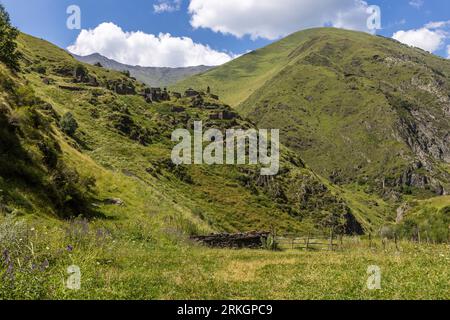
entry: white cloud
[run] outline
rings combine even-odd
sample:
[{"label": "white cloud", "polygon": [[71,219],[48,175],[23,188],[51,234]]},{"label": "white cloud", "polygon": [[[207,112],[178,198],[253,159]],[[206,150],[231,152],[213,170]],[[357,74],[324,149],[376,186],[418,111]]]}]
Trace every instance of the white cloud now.
[{"label": "white cloud", "polygon": [[424,27],[419,29],[409,30],[405,31],[401,30],[397,32],[393,35],[393,38],[403,43],[411,46],[418,47],[430,52],[434,52],[441,48],[447,35],[441,30],[431,30]]},{"label": "white cloud", "polygon": [[184,37],[173,37],[169,34],[160,33],[159,35],[147,34],[141,31],[133,32],[125,32],[118,26],[113,23],[102,23],[94,29],[86,30],[82,30],[78,36],[74,44],[66,48],[71,52],[78,55],[87,55],[95,53],[99,53],[109,58],[125,64],[146,66],[163,67],[181,67],[203,65],[219,65],[228,62],[237,56],[214,50],[208,46],[193,42],[192,38]]},{"label": "white cloud", "polygon": [[225,0],[190,0],[189,9],[191,16],[191,25],[195,28],[208,28],[214,31],[239,37],[249,35],[254,39],[258,38],[275,39],[302,29],[330,25],[340,28],[367,31],[367,21],[370,14],[367,13],[368,6],[367,2],[360,0]]},{"label": "white cloud", "polygon": [[437,29],[446,27],[446,26],[450,25],[450,20],[448,21],[436,21],[430,22],[424,26],[425,28],[430,29]]},{"label": "white cloud", "polygon": [[416,8],[416,9],[420,9],[424,4],[424,1],[422,0],[412,0],[409,2],[409,6],[410,5]]},{"label": "white cloud", "polygon": [[450,59],[450,45],[447,46],[447,51],[448,57],[446,58]]},{"label": "white cloud", "polygon": [[159,13],[170,12],[178,11],[182,8],[181,7],[182,0],[159,0],[158,3],[153,5],[154,11],[155,13]]}]

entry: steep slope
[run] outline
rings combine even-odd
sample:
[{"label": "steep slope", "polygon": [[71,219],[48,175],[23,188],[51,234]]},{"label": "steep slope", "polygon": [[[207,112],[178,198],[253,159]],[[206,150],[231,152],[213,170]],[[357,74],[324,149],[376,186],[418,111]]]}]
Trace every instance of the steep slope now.
[{"label": "steep slope", "polygon": [[223,100],[231,104],[261,127],[281,128],[283,142],[298,152],[312,168],[335,183],[373,194],[378,194],[395,201],[411,194],[422,197],[446,194],[450,189],[450,62],[415,48],[411,48],[393,40],[362,33],[326,28],[299,32],[265,48],[256,51],[213,70],[181,82],[177,87],[190,85],[202,87],[208,86],[220,93]]},{"label": "steep slope", "polygon": [[170,85],[183,80],[189,77],[209,70],[214,67],[204,66],[197,66],[181,68],[151,67],[134,66],[123,64],[111,59],[105,57],[99,54],[94,54],[86,56],[79,56],[74,54],[70,54],[76,59],[81,62],[87,63],[93,65],[99,64],[105,68],[118,71],[128,71],[132,77],[133,77],[149,86],[156,87],[161,87]]},{"label": "steep slope", "polygon": [[[31,210],[12,193],[13,182],[8,176],[9,168],[2,171],[1,188],[7,191],[2,200],[9,212],[19,210],[25,213],[51,214],[64,217],[87,216],[91,210],[93,216],[117,219],[133,219],[129,212],[135,210],[138,216],[146,216],[150,207],[161,223],[168,222],[168,227],[162,227],[158,232],[174,236],[214,231],[242,231],[275,229],[280,232],[319,231],[327,230],[331,227],[347,233],[359,233],[382,224],[390,213],[389,206],[380,201],[373,209],[361,210],[359,198],[347,202],[343,197],[344,191],[314,173],[291,151],[283,146],[279,174],[271,178],[260,177],[258,166],[228,166],[218,165],[174,166],[170,160],[173,143],[170,139],[172,131],[179,128],[192,128],[193,120],[202,120],[205,128],[254,128],[254,125],[231,111],[229,107],[207,93],[201,93],[195,97],[179,97],[174,93],[169,93],[169,100],[151,102],[145,99],[146,86],[121,73],[79,63],[64,51],[44,41],[22,34],[19,39],[19,48],[24,55],[22,73],[17,76],[6,73],[2,75],[17,88],[21,81],[32,99],[24,105],[7,103],[3,115],[6,121],[14,123],[13,114],[30,109],[39,117],[47,115],[49,144],[59,151],[63,164],[87,179],[75,178],[86,198],[78,199],[71,194],[64,198],[76,204],[85,203],[86,207],[77,207],[62,215],[59,207],[52,207],[52,199],[43,199],[43,207],[52,208],[51,212],[38,208]],[[133,206],[124,210],[128,213],[123,217],[107,206],[96,204],[118,202],[111,200],[130,193],[122,188],[124,178],[136,190],[143,190],[133,196]],[[63,132],[60,118],[68,112],[72,113],[80,128],[71,136]],[[23,185],[22,198],[29,198],[31,186],[43,194],[47,192],[29,179],[18,175],[14,181]],[[27,153],[39,167],[44,166],[47,148],[39,149],[32,145]],[[25,95],[5,86],[5,99]],[[4,164],[18,155],[4,152],[1,159]],[[52,181],[53,171],[44,168],[41,176]],[[19,123],[22,129],[27,131],[32,124],[28,120]],[[16,133],[18,145],[24,145],[23,137]],[[225,119],[217,118],[216,114],[228,114]],[[34,134],[35,144],[42,138]],[[137,200],[141,194],[152,194],[141,199]],[[107,178],[117,182],[108,185]],[[36,199],[28,199],[32,207]],[[39,134],[44,129],[35,127]],[[371,219],[367,219],[369,210]]]}]

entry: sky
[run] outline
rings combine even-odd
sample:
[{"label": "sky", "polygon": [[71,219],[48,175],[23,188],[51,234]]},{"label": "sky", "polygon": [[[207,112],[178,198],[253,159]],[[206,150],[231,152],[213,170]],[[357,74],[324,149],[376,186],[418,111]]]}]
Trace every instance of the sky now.
[{"label": "sky", "polygon": [[181,67],[199,65],[220,65],[248,52],[272,43],[291,33],[313,27],[329,26],[379,34],[428,51],[446,58],[450,58],[450,1],[436,0],[227,0],[25,0],[0,0],[9,12],[13,24],[23,32],[49,41],[75,54],[84,55],[98,53],[125,64],[162,67]]}]

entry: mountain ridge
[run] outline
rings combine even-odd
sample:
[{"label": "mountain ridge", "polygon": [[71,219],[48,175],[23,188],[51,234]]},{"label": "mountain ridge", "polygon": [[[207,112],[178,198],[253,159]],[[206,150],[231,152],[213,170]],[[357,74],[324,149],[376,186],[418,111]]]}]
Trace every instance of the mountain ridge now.
[{"label": "mountain ridge", "polygon": [[80,56],[69,52],[73,57],[79,61],[93,65],[100,63],[105,68],[121,72],[126,71],[130,72],[130,75],[134,77],[138,80],[152,87],[161,87],[168,86],[193,75],[207,71],[215,67],[200,65],[201,66],[183,67],[176,68],[168,67],[144,67],[138,65],[134,66],[121,63],[97,53],[85,56]]}]

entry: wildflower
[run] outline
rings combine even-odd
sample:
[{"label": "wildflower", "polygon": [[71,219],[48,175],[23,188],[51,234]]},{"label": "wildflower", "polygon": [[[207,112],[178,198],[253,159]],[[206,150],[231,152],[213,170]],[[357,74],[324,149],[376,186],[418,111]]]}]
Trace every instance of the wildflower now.
[{"label": "wildflower", "polygon": [[66,249],[68,250],[66,251],[72,252],[73,251],[73,247],[74,246],[68,245]]}]

